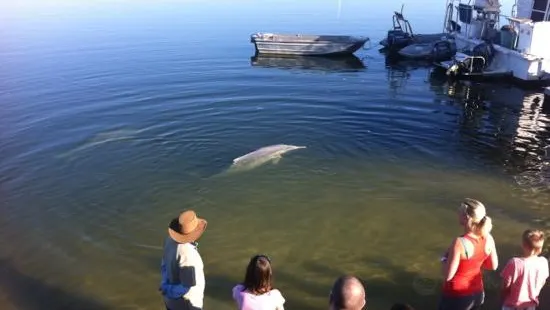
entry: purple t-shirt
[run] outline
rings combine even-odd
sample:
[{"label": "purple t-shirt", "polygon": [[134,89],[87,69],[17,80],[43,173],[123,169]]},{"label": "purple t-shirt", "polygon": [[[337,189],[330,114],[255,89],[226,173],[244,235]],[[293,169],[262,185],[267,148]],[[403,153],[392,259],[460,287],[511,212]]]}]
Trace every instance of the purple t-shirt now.
[{"label": "purple t-shirt", "polygon": [[232,294],[233,298],[236,302],[239,310],[284,310],[283,305],[286,302],[279,290],[275,289],[261,295],[255,295],[248,292],[244,291],[244,286],[240,284],[235,286],[232,290]]}]

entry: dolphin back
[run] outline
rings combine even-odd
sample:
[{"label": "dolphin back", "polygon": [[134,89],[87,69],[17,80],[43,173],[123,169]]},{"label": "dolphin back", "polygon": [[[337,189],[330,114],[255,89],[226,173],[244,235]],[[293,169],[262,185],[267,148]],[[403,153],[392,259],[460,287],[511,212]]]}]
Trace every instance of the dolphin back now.
[{"label": "dolphin back", "polygon": [[236,173],[253,169],[262,165],[274,159],[280,158],[281,155],[285,153],[293,150],[306,148],[306,146],[298,146],[282,144],[278,144],[260,148],[256,150],[241,156],[234,159],[231,165],[227,169],[222,172],[210,177],[212,179],[218,178]]},{"label": "dolphin back", "polygon": [[298,146],[282,144],[278,144],[276,145],[272,145],[260,148],[252,152],[246,154],[237,158],[233,159],[234,164],[248,160],[254,160],[263,157],[268,157],[275,154],[282,154],[292,150],[306,148],[305,146]]}]

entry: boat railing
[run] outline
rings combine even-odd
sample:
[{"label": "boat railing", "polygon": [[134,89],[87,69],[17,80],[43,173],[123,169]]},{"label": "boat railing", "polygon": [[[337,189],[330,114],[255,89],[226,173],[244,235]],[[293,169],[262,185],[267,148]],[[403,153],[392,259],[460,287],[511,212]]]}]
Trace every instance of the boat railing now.
[{"label": "boat railing", "polygon": [[409,34],[411,37],[415,35],[414,34],[412,28],[412,27],[407,19],[404,18],[403,11],[403,6],[402,5],[401,12],[397,12],[397,11],[394,12],[393,21],[393,29],[395,30],[399,30]]},{"label": "boat railing", "polygon": [[[470,74],[474,73],[475,69],[474,66],[475,64],[477,68],[481,69],[486,67],[487,62],[484,56],[467,55],[460,60],[455,60],[453,65],[450,65],[447,70],[447,75],[455,75],[459,69],[461,67],[467,70],[469,75]],[[481,63],[481,67],[477,66],[475,60],[479,59]],[[469,61],[469,64],[466,63]]]},{"label": "boat railing", "polygon": [[485,68],[486,64],[486,60],[485,57],[481,56],[467,56],[465,60],[471,59],[470,63],[469,72],[472,73],[473,73],[474,67],[473,69],[474,64],[474,60],[476,59],[480,59],[482,64],[482,68]]},{"label": "boat railing", "polygon": [[443,33],[448,32],[452,32],[458,29],[457,28],[457,27],[452,24],[456,23],[452,20],[454,11],[454,7],[452,1],[448,1],[445,13],[443,29]]}]

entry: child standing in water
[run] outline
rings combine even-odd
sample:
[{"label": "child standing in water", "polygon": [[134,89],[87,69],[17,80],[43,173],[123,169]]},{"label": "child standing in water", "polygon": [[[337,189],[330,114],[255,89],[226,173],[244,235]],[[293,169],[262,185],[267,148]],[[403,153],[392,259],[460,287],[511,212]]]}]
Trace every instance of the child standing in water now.
[{"label": "child standing in water", "polygon": [[286,302],[279,290],[273,288],[272,279],[272,271],[270,259],[264,255],[257,255],[251,258],[246,271],[244,282],[235,286],[232,291],[233,298],[237,304],[239,310],[284,310],[283,304]]},{"label": "child standing in water", "polygon": [[544,243],[544,233],[539,230],[526,230],[522,237],[523,257],[514,257],[510,259],[501,273],[502,281],[502,293],[503,305],[502,310],[512,310],[516,309],[525,310],[535,310],[539,303],[538,298],[541,290],[544,286],[549,275],[548,260],[544,257],[540,257]]}]

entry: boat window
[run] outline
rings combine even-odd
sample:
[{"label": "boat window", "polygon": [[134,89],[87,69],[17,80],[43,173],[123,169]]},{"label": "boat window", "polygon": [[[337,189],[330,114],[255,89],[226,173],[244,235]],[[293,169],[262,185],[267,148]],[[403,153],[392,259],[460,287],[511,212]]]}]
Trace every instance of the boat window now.
[{"label": "boat window", "polygon": [[533,11],[531,15],[531,19],[533,22],[537,22],[544,21],[545,17],[545,12]]},{"label": "boat window", "polygon": [[548,1],[550,0],[534,0],[533,9],[534,10],[546,12],[548,5]]}]

